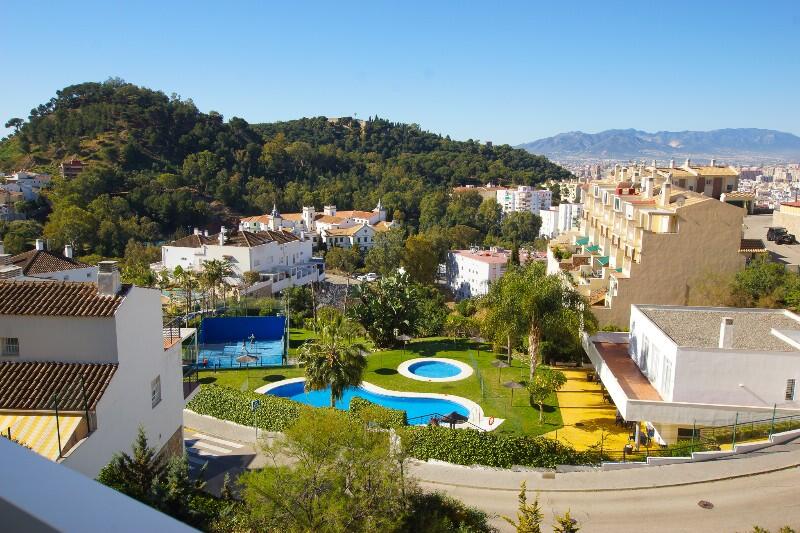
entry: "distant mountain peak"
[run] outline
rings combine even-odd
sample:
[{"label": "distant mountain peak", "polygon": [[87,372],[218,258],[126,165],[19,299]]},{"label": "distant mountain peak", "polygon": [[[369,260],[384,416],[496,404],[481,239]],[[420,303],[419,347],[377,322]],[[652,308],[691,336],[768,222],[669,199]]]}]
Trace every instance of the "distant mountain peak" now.
[{"label": "distant mountain peak", "polygon": [[732,128],[707,131],[682,131],[678,132],[662,131],[651,133],[630,128],[626,129],[612,129],[593,134],[580,131],[571,131],[520,145],[523,149],[555,159],[611,159],[674,158],[691,157],[709,159],[713,157],[740,160],[783,160],[800,161],[800,137],[780,131],[754,128]]}]

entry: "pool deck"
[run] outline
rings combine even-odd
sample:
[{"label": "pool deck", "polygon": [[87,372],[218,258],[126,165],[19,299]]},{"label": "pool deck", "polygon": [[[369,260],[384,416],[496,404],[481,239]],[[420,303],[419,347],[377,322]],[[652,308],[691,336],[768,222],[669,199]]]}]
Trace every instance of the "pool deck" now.
[{"label": "pool deck", "polygon": [[[459,429],[464,429],[477,427],[486,431],[492,431],[501,425],[504,419],[495,419],[492,417],[486,417],[481,406],[470,400],[460,396],[446,394],[430,393],[422,393],[403,391],[395,391],[383,388],[365,381],[360,386],[365,390],[377,394],[400,397],[411,397],[430,398],[446,400],[460,404],[468,410],[469,414],[468,422],[454,425]],[[254,392],[260,394],[266,394],[273,389],[287,384],[304,382],[306,377],[297,377],[283,380],[257,388]]]}]

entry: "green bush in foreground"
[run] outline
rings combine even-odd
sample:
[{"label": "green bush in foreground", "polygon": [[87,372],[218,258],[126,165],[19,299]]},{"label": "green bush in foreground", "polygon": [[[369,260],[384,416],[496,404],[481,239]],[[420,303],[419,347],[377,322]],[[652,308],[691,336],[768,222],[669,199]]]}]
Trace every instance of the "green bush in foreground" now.
[{"label": "green bush in foreground", "polygon": [[434,459],[462,465],[470,465],[477,464],[496,467],[508,468],[514,465],[551,468],[561,464],[589,464],[597,461],[596,454],[588,452],[578,452],[573,448],[550,439],[466,429],[452,430],[442,427],[412,427],[404,432],[405,446],[410,456],[423,460]]},{"label": "green bush in foreground", "polygon": [[[270,395],[238,391],[231,388],[213,385],[202,387],[199,393],[187,404],[187,408],[197,413],[249,426],[256,426],[262,429],[270,431],[282,431],[293,425],[303,408],[307,408],[299,403],[288,399]],[[260,406],[255,413],[251,409],[251,400],[259,400]]]},{"label": "green bush in foreground", "polygon": [[363,398],[357,397],[353,397],[350,402],[349,408],[349,412],[351,416],[360,420],[365,423],[371,422],[384,429],[396,428],[400,428],[407,425],[407,416],[406,411],[398,409],[394,409],[381,406]]}]

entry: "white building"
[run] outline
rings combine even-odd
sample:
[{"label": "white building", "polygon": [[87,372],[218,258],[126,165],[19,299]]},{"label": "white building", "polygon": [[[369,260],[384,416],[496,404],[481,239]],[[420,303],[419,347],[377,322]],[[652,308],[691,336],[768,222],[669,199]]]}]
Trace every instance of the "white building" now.
[{"label": "white building", "polygon": [[548,238],[553,238],[561,234],[578,228],[582,211],[582,204],[562,203],[539,212],[542,222],[540,230],[540,236]]},{"label": "white building", "polygon": [[165,339],[162,319],[160,294],[158,290],[122,285],[115,261],[101,262],[97,282],[0,281],[0,430],[25,443],[38,453],[93,478],[117,451],[129,450],[139,426],[143,427],[152,446],[169,454],[182,453],[182,417],[186,399],[183,381],[181,340],[193,334],[193,330],[182,330]]},{"label": "white building", "polygon": [[[476,248],[468,250],[455,250],[448,252],[446,267],[446,275],[448,285],[457,300],[482,296],[488,293],[489,287],[492,282],[498,279],[506,272],[507,264],[511,257],[511,251],[493,247],[489,250],[480,250]],[[522,249],[519,252],[521,264],[531,260],[546,260],[546,253],[532,252]]]},{"label": "white building", "polygon": [[550,208],[552,203],[552,191],[545,189],[537,190],[530,186],[519,186],[515,189],[498,189],[496,192],[496,201],[502,208],[503,213],[526,211],[536,214],[541,210],[546,210]]},{"label": "white building", "polygon": [[85,281],[94,281],[97,277],[97,267],[76,261],[73,257],[73,249],[71,245],[66,245],[62,255],[45,249],[45,243],[43,239],[36,239],[36,249],[13,256],[5,254],[2,242],[0,242],[0,279],[6,279],[19,277],[30,280]]},{"label": "white building", "polygon": [[51,182],[51,177],[46,174],[40,174],[21,171],[5,178],[5,183],[0,184],[0,190],[4,190],[11,193],[21,193],[25,201],[31,201],[38,198],[42,189],[50,186]]},{"label": "white building", "polygon": [[[315,247],[323,243],[327,244],[338,239],[329,239],[326,234],[332,230],[344,230],[358,226],[367,225],[374,232],[387,230],[394,224],[387,221],[387,212],[380,201],[372,211],[362,211],[356,210],[338,211],[335,205],[326,205],[321,213],[316,211],[314,207],[303,207],[302,213],[294,213],[280,214],[275,206],[270,214],[241,218],[239,226],[239,230],[255,232],[269,229],[275,231],[281,229],[289,230],[299,236],[310,235]],[[372,246],[372,238],[359,243],[362,248],[368,248]],[[372,237],[367,230],[361,237]],[[340,239],[344,246],[350,239]],[[345,237],[345,233],[338,233],[336,237]]]},{"label": "white building", "polygon": [[370,249],[374,244],[375,236],[377,231],[375,226],[364,223],[345,228],[339,228],[335,227],[321,231],[320,238],[328,248],[333,247],[350,248],[355,246],[361,249]]},{"label": "white building", "polygon": [[[312,244],[310,239],[302,238],[285,229],[260,231],[256,232],[242,231],[230,233],[223,227],[218,234],[209,236],[197,230],[192,234],[162,247],[162,261],[151,266],[155,271],[166,269],[172,271],[178,266],[185,270],[202,271],[204,262],[211,260],[228,260],[234,273],[234,278],[228,281],[234,285],[239,283],[245,272],[252,271],[260,273],[263,284],[269,284],[273,293],[295,285],[303,285],[324,279],[324,270],[321,262],[312,260]],[[259,290],[264,288],[261,283],[250,289]]]},{"label": "white building", "polygon": [[629,333],[598,333],[592,336],[584,335],[584,349],[625,421],[645,422],[654,439],[661,444],[671,444],[682,438],[691,438],[694,427],[723,425],[758,420],[769,420],[774,413],[779,416],[800,414],[800,403],[796,389],[800,376],[800,316],[783,310],[643,305],[632,305]]}]

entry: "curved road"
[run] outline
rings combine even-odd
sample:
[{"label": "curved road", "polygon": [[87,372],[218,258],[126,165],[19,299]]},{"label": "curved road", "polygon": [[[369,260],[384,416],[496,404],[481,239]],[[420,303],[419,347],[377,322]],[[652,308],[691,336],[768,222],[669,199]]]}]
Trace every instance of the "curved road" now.
[{"label": "curved road", "polygon": [[[750,532],[755,524],[774,531],[784,525],[800,526],[800,469],[794,468],[787,470],[732,479],[672,487],[598,492],[543,492],[538,496],[547,524],[551,524],[554,514],[563,514],[567,509],[580,523],[582,532],[635,532],[644,533],[667,532]],[[516,517],[517,494],[510,491],[441,485],[423,482],[422,486],[431,490],[441,490],[491,514]],[[497,518],[492,522],[503,531],[514,531],[504,520]],[[708,511],[697,505],[700,500],[710,501],[715,506]],[[529,494],[529,502],[534,498],[533,494]]]}]

